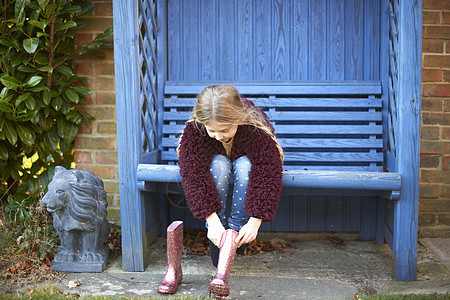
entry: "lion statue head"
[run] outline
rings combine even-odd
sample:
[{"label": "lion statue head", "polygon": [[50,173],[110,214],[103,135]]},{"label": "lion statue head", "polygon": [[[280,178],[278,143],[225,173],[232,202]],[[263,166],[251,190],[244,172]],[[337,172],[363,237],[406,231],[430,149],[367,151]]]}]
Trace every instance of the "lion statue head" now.
[{"label": "lion statue head", "polygon": [[[75,228],[68,229],[77,229],[74,227],[80,227],[87,231],[94,231],[103,221],[106,217],[107,213],[107,205],[106,192],[104,191],[103,182],[92,173],[88,171],[74,169],[68,170],[60,166],[56,166],[54,176],[48,187],[48,191],[45,195],[42,200],[44,207],[55,216],[59,216],[59,221],[64,214],[64,223],[66,223],[68,217],[77,222],[67,222],[75,225],[70,225]],[[54,224],[56,228],[60,224]]]}]

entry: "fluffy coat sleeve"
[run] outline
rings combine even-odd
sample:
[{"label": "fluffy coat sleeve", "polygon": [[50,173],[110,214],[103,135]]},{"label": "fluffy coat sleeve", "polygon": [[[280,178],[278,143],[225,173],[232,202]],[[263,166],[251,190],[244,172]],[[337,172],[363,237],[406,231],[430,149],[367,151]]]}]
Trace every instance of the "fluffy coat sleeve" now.
[{"label": "fluffy coat sleeve", "polygon": [[198,219],[204,219],[215,212],[219,212],[221,208],[221,200],[210,172],[210,166],[213,158],[219,149],[217,144],[214,140],[210,138],[201,124],[198,129],[193,122],[187,122],[180,141],[179,150],[179,159],[180,173],[182,177],[182,186],[185,193],[187,203],[194,217]]}]

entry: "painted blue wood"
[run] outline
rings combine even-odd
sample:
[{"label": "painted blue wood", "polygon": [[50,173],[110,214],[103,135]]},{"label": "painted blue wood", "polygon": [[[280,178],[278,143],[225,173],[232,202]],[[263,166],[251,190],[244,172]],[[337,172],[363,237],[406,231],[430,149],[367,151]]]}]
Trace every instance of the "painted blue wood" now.
[{"label": "painted blue wood", "polygon": [[398,280],[415,280],[417,271],[417,243],[418,221],[419,183],[420,164],[419,166],[420,148],[421,102],[422,30],[422,1],[400,1],[398,5],[398,30],[399,34],[398,49],[398,74],[399,80],[397,84],[398,118],[397,163],[396,168],[402,177],[401,199],[395,205],[393,232],[393,251],[396,276]]},{"label": "painted blue wood", "polygon": [[136,185],[136,169],[142,154],[140,119],[139,94],[139,72],[138,68],[139,62],[138,9],[136,1],[114,1],[113,5],[115,37],[114,41],[116,98],[121,100],[116,103],[118,154],[120,201],[121,211],[122,241],[123,268],[128,271],[143,271],[145,266],[144,260],[146,249],[144,210],[144,203],[140,199],[140,193]]},{"label": "painted blue wood", "polygon": [[229,1],[176,0],[168,2],[169,45],[169,80],[176,80],[259,80],[379,80],[379,46],[380,0],[349,0],[345,1],[335,0],[298,1],[282,0],[255,0]]},{"label": "painted blue wood", "polygon": [[165,83],[165,95],[197,95],[205,88],[210,85],[217,84],[232,84],[238,89],[243,96],[250,95],[306,95],[310,96],[319,95],[381,95],[381,85],[380,81],[353,81],[350,80],[346,81],[232,81],[169,81]]}]

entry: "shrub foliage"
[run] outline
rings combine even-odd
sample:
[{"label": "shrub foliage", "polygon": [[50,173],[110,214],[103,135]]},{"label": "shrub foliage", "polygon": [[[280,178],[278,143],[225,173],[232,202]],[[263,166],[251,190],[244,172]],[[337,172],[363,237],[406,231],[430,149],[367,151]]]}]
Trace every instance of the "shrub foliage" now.
[{"label": "shrub foliage", "polygon": [[85,22],[79,18],[93,12],[93,7],[89,0],[1,0],[0,5],[1,34],[0,40],[0,195],[8,195],[9,203],[13,200],[16,206],[21,204],[25,206],[35,200],[52,177],[55,165],[70,167],[73,158],[74,139],[81,121],[92,119],[89,115],[76,109],[76,104],[86,102],[85,96],[91,92],[83,85],[84,79],[74,74],[74,61],[77,56],[91,49],[108,43],[105,39],[113,33],[109,30],[99,36],[89,45],[79,47],[77,52],[74,47],[74,36],[77,30],[85,26]]}]

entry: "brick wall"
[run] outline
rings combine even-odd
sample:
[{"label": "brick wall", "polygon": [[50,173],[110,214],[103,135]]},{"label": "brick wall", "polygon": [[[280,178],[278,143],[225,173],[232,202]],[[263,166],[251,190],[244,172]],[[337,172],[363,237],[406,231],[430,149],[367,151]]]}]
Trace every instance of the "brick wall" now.
[{"label": "brick wall", "polygon": [[[75,160],[76,168],[88,170],[103,180],[108,196],[108,220],[112,222],[120,222],[119,202],[117,146],[115,104],[115,95],[113,46],[100,49],[107,55],[102,59],[90,54],[81,56],[76,62],[75,71],[80,75],[86,78],[91,91],[86,104],[78,107],[94,116],[95,120],[90,123],[83,123],[75,140]],[[90,1],[95,7],[95,13],[85,18],[88,25],[77,33],[75,40],[75,44],[85,44],[93,40],[93,38],[108,28],[113,28],[112,5],[112,0],[94,1]]]},{"label": "brick wall", "polygon": [[[424,0],[423,27],[423,75],[421,166],[420,203],[419,224],[421,228],[438,228],[450,226],[450,86],[450,1]],[[87,78],[92,93],[88,98],[88,104],[81,107],[96,117],[95,121],[83,125],[76,139],[76,167],[92,171],[103,180],[108,193],[109,207],[108,219],[113,222],[120,222],[117,159],[117,141],[116,137],[113,51],[112,47],[108,49],[103,49],[107,56],[104,60],[89,56],[83,57],[77,61],[77,71]],[[82,43],[92,40],[95,35],[107,28],[112,28],[112,0],[92,1],[96,8],[94,15],[87,17],[89,25],[76,36],[76,43]]]},{"label": "brick wall", "polygon": [[450,1],[424,0],[423,23],[423,37],[422,108],[421,162],[419,226],[424,227],[430,226],[437,227],[445,227],[450,225],[450,101]]}]

